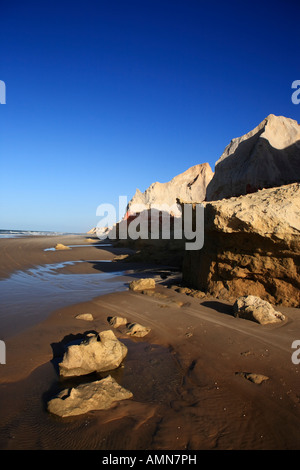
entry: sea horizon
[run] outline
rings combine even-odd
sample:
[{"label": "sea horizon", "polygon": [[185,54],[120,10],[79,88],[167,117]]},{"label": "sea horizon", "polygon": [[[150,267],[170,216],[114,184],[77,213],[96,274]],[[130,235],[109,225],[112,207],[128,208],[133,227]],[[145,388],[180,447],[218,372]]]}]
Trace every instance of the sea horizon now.
[{"label": "sea horizon", "polygon": [[9,229],[0,229],[0,239],[3,238],[14,238],[30,236],[45,236],[66,235],[80,235],[84,232],[69,232],[57,231],[35,230],[31,230]]}]

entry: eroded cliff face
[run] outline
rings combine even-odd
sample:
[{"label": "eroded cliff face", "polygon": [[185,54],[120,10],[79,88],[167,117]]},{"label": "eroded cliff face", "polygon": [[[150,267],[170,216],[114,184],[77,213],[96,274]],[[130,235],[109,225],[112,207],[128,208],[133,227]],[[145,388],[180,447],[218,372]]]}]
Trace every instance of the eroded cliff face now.
[{"label": "eroded cliff face", "polygon": [[198,251],[185,251],[183,267],[183,279],[186,284],[196,289],[203,290],[218,298],[233,300],[240,296],[249,295],[255,295],[274,304],[281,304],[287,306],[300,307],[300,183],[296,183],[288,185],[262,190],[255,193],[219,201],[205,203],[205,226],[204,247]]},{"label": "eroded cliff face", "polygon": [[[176,207],[178,198],[179,199],[185,202],[203,202],[206,196],[206,189],[213,176],[213,172],[208,163],[202,163],[204,164],[195,165],[184,172],[174,177],[171,181],[164,183],[156,182],[152,184],[143,193],[138,189],[128,205],[128,211],[139,212],[138,207],[141,206],[145,209],[154,209],[164,204],[166,211],[169,207],[176,216],[178,211]],[[137,210],[133,209],[137,206]]]},{"label": "eroded cliff face", "polygon": [[241,137],[233,139],[225,149],[215,166],[215,173],[207,188],[206,201],[213,201],[248,194],[264,188],[276,187],[300,181],[300,125],[294,120],[281,116],[271,114],[254,129]]}]

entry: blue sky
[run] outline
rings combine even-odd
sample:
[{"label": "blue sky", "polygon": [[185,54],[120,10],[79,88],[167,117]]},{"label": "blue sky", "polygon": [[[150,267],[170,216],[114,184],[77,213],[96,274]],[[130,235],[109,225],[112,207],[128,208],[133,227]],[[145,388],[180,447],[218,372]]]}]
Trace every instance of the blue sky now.
[{"label": "blue sky", "polygon": [[154,181],[166,182],[195,164],[208,162],[212,168],[230,140],[251,130],[269,114],[283,115],[300,121],[300,106],[291,102],[291,83],[300,78],[299,54],[300,38],[299,18],[300,6],[298,1],[205,2],[200,0],[134,0],[63,1],[1,0],[0,17],[0,79],[6,83],[6,104],[0,107],[0,228],[4,228],[84,232],[97,224],[96,208],[103,203],[118,204],[118,195],[126,195],[130,199],[138,187],[142,192]]}]

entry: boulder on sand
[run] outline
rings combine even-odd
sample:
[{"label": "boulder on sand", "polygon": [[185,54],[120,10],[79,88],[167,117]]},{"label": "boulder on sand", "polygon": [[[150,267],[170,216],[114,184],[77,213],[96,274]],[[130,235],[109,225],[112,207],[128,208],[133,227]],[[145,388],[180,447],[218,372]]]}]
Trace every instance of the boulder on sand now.
[{"label": "boulder on sand", "polygon": [[282,313],[277,311],[273,308],[271,304],[263,300],[256,296],[248,295],[250,296],[241,297],[237,299],[233,307],[234,313],[235,316],[257,322],[264,325],[271,323],[276,323],[284,321],[285,317]]},{"label": "boulder on sand", "polygon": [[122,387],[110,376],[103,379],[86,384],[82,384],[75,388],[66,389],[61,392],[54,398],[48,402],[48,411],[61,417],[66,417],[80,415],[93,410],[104,410],[109,409],[112,405],[118,401],[131,398],[134,395],[129,391]]},{"label": "boulder on sand", "polygon": [[131,290],[136,291],[140,291],[148,289],[154,289],[155,287],[155,280],[151,278],[144,278],[136,280],[135,280],[130,283],[129,288]]},{"label": "boulder on sand", "polygon": [[117,339],[113,331],[109,330],[98,333],[100,334],[89,333],[86,338],[81,341],[80,344],[72,344],[68,346],[62,360],[59,364],[59,374],[65,377],[70,376],[79,376],[88,374],[94,372],[100,372],[112,370],[118,368],[127,354],[127,347]]}]

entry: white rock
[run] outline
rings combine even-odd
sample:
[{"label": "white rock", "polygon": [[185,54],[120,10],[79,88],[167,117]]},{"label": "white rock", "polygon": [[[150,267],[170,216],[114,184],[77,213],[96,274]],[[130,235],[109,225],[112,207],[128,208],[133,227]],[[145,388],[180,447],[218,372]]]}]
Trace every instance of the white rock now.
[{"label": "white rock", "polygon": [[48,411],[53,414],[57,415],[64,418],[65,417],[80,415],[93,410],[105,410],[109,408],[118,401],[131,398],[134,395],[129,391],[122,387],[110,376],[109,376],[101,380],[79,385],[78,387],[64,390],[58,394],[59,395],[48,402]]},{"label": "white rock", "polygon": [[264,325],[271,323],[276,323],[281,322],[285,320],[285,316],[280,312],[275,310],[272,305],[256,296],[248,295],[250,296],[241,297],[237,299],[233,307],[235,316],[238,317],[254,321]]},{"label": "white rock", "polygon": [[127,354],[127,348],[123,343],[118,340],[112,330],[100,332],[99,334],[90,334],[79,344],[73,344],[68,347],[59,366],[60,375],[65,376],[79,376],[91,373],[96,371],[99,372],[112,370],[118,368]]}]

